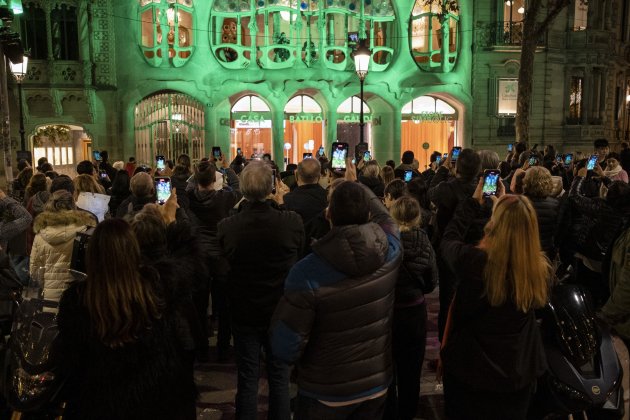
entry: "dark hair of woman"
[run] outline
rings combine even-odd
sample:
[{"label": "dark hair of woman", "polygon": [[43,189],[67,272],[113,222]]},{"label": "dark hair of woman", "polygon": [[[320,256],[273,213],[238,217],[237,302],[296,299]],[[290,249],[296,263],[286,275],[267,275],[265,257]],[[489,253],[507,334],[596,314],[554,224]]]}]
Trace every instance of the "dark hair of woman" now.
[{"label": "dark hair of woman", "polygon": [[181,165],[185,167],[189,170],[190,170],[191,166],[191,161],[190,157],[186,154],[181,154],[178,158],[176,163],[177,165]]},{"label": "dark hair of woman", "polygon": [[150,328],[153,321],[160,317],[158,298],[148,280],[143,278],[139,270],[140,260],[140,252],[137,240],[129,224],[122,219],[108,219],[99,224],[95,230],[86,253],[87,280],[82,302],[89,313],[92,326],[98,339],[105,345],[112,347],[119,347],[136,340],[146,328]]},{"label": "dark hair of woman", "polygon": [[422,177],[416,177],[410,181],[407,185],[407,190],[410,195],[417,200],[419,204],[423,209],[430,210],[430,201],[428,195],[428,191],[429,189],[427,184]]},{"label": "dark hair of woman", "polygon": [[33,169],[30,167],[28,167],[24,169],[18,174],[17,178],[20,184],[25,189],[33,175]]},{"label": "dark hair of woman", "polygon": [[27,194],[31,197],[37,193],[42,191],[46,191],[47,185],[46,177],[43,173],[39,173],[32,176],[30,180],[26,189]]},{"label": "dark hair of woman", "polygon": [[177,176],[189,177],[192,173],[190,170],[190,168],[180,164],[177,164],[174,168],[172,176],[174,177]]},{"label": "dark hair of woman", "polygon": [[123,170],[118,170],[112,184],[111,191],[112,195],[124,195],[130,193],[130,178],[127,171]]}]

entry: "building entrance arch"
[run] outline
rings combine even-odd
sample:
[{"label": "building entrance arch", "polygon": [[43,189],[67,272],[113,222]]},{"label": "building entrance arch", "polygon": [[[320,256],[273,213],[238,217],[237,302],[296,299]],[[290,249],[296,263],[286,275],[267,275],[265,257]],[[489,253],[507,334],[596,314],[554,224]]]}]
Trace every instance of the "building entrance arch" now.
[{"label": "building entrance arch", "polygon": [[135,141],[136,159],[138,163],[153,166],[156,155],[162,155],[169,159],[175,161],[179,155],[186,154],[190,156],[193,162],[198,161],[204,156],[205,130],[205,113],[203,105],[195,99],[185,94],[174,91],[165,91],[156,93],[145,98],[135,106]]}]

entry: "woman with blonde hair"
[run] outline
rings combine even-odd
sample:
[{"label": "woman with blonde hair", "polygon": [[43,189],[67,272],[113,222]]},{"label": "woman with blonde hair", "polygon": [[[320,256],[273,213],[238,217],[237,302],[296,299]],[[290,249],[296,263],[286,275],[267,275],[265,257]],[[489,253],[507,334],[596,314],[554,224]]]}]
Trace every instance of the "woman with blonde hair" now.
[{"label": "woman with blonde hair", "polygon": [[75,189],[74,195],[75,201],[79,198],[80,193],[85,192],[97,194],[105,194],[105,189],[98,183],[94,177],[87,174],[81,174],[76,177],[73,182]]},{"label": "woman with blonde hair", "polygon": [[546,369],[545,355],[533,311],[545,305],[548,292],[547,282],[552,272],[549,261],[541,250],[536,212],[527,197],[520,195],[504,195],[504,186],[500,183],[492,215],[485,228],[485,234],[478,246],[464,244],[464,238],[467,230],[481,209],[483,182],[482,177],[472,198],[463,202],[445,231],[441,245],[442,256],[454,269],[460,281],[449,314],[441,353],[444,370],[445,412],[450,419],[525,419],[530,401],[537,379]]},{"label": "woman with blonde hair", "polygon": [[106,195],[104,187],[99,184],[93,176],[86,174],[81,174],[74,179],[73,183],[75,188],[74,197],[77,207],[90,213],[93,214],[97,221],[103,221],[107,212],[109,209],[108,205],[111,197]]},{"label": "woman with blonde hair", "polygon": [[384,185],[388,185],[389,183],[395,179],[394,169],[387,165],[381,168],[381,175]]},{"label": "woman with blonde hair", "polygon": [[377,162],[375,161],[370,161],[365,164],[358,177],[358,181],[363,184],[367,186],[378,197],[383,197],[384,190],[385,184],[384,184],[380,174],[381,170]]},{"label": "woman with blonde hair", "polygon": [[550,172],[545,168],[538,165],[527,170],[523,179],[523,188],[524,194],[530,201],[537,215],[541,246],[550,260],[553,261],[557,254],[557,248],[556,239],[558,235],[558,224],[560,209],[560,202],[552,196],[554,189],[554,183]]},{"label": "woman with blonde hair", "polygon": [[394,364],[394,378],[389,388],[386,408],[387,412],[385,418],[394,418],[408,420],[416,417],[420,393],[420,378],[425,352],[427,329],[427,312],[425,296],[434,289],[438,281],[438,272],[435,253],[426,232],[421,226],[421,207],[416,199],[405,194],[394,201],[389,209],[392,217],[399,226],[404,253],[395,288],[395,298],[392,325],[392,356]]}]

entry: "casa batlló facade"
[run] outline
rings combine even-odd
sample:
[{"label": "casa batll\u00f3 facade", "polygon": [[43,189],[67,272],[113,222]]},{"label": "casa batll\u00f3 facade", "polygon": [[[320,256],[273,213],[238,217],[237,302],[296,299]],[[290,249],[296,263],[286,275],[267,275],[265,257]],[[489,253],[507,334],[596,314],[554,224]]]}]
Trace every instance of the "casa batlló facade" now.
[{"label": "casa batll\u00f3 facade", "polygon": [[[71,173],[79,160],[89,159],[93,150],[108,150],[114,160],[135,156],[139,162],[151,165],[156,154],[175,157],[186,152],[196,161],[218,146],[232,159],[239,147],[248,158],[270,152],[276,162],[296,162],[323,145],[328,153],[333,140],[346,141],[353,147],[359,140],[361,107],[364,113],[365,137],[373,156],[382,163],[389,159],[398,161],[403,150],[413,150],[423,167],[434,149],[445,153],[456,145],[505,153],[507,144],[515,141],[514,120],[525,0],[474,0],[459,0],[459,10],[414,0],[21,0],[23,13],[16,15],[10,26],[21,35],[24,47],[30,51],[28,70],[22,85],[23,112],[27,146],[36,159],[45,155],[59,172]],[[605,137],[614,145],[630,137],[630,5],[620,0],[590,0],[586,6],[578,2],[565,9],[540,41],[536,56],[530,137],[533,143],[556,145],[561,150],[591,150],[594,138]],[[9,72],[10,136],[13,154],[20,149],[18,88]],[[372,56],[361,102],[359,79],[354,69],[353,52],[360,43],[370,48]]]}]

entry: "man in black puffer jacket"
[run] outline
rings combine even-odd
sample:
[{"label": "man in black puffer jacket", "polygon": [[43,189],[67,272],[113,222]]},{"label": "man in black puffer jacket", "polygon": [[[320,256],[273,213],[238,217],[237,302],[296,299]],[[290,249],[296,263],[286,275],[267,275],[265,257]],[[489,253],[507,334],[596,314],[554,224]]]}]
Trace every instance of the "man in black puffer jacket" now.
[{"label": "man in black puffer jacket", "polygon": [[270,332],[273,352],[284,361],[298,364],[298,396],[296,418],[302,419],[340,418],[351,413],[356,418],[377,419],[382,417],[387,390],[392,378],[391,333],[394,292],[402,251],[397,227],[377,197],[366,187],[353,182],[342,182],[333,192],[327,214],[332,226],[331,232],[311,246],[314,252],[293,266],[286,281],[284,294],[275,311]]}]

